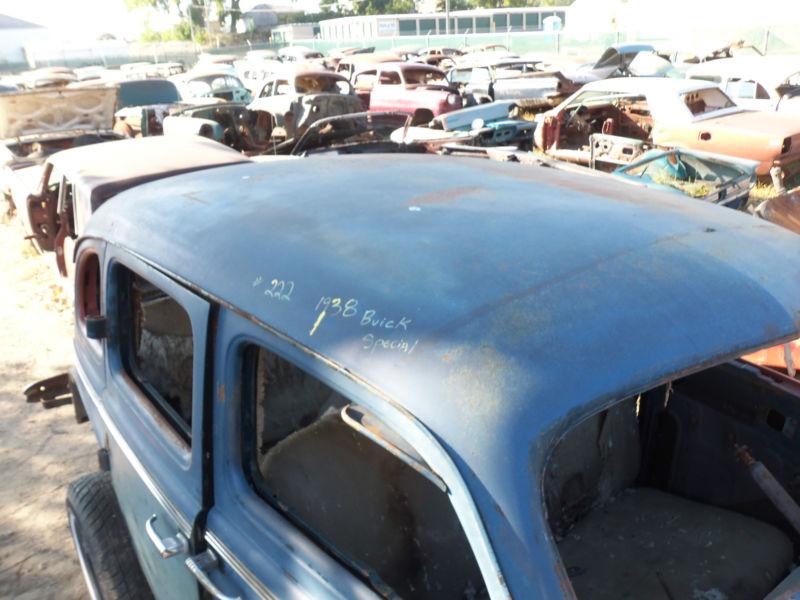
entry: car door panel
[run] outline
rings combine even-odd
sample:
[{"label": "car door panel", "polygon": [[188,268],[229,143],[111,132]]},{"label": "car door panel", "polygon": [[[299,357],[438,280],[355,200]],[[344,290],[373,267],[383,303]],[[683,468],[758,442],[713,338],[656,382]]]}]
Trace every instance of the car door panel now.
[{"label": "car door panel", "polygon": [[[236,354],[225,356],[220,351],[215,358],[215,373],[227,372],[224,378],[215,377],[214,389],[225,398],[224,402],[214,402],[214,505],[208,514],[205,539],[219,561],[219,568],[209,572],[209,577],[224,593],[245,598],[330,598],[375,600],[378,596],[257,495],[245,479],[243,468],[240,399],[234,391],[239,387],[230,383],[241,378],[240,361]],[[262,330],[246,319],[222,309],[218,321],[217,343],[220,348],[230,347],[230,340],[248,336],[254,341]]]},{"label": "car door panel", "polygon": [[[109,327],[107,388],[103,400],[103,416],[110,432],[109,451],[113,481],[120,505],[146,576],[157,598],[198,598],[197,582],[184,565],[185,554],[163,559],[145,530],[149,518],[156,516],[151,525],[161,538],[174,537],[179,533],[188,541],[192,538],[194,523],[203,506],[203,486],[201,451],[203,379],[209,304],[163,274],[113,247],[106,255],[107,309]],[[122,268],[128,269],[165,293],[185,310],[191,322],[192,346],[192,412],[191,443],[184,440],[124,368],[120,348],[120,325],[114,317],[121,298],[123,282],[117,272]]]}]

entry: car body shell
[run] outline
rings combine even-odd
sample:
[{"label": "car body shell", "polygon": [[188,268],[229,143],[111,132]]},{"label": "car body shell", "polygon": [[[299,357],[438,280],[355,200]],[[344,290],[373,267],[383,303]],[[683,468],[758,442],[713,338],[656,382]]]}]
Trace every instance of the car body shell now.
[{"label": "car body shell", "polygon": [[[461,98],[448,83],[424,85],[408,83],[407,77],[410,72],[424,71],[445,81],[446,75],[442,70],[420,63],[383,63],[370,67],[363,67],[353,74],[353,83],[359,96],[371,111],[402,111],[412,115],[418,110],[428,111],[432,117],[461,108],[464,103]],[[371,87],[358,86],[368,75],[373,83]]]},{"label": "car body shell", "polygon": [[[586,85],[555,108],[543,115],[542,120],[552,117],[557,118],[585,92],[624,97],[641,97],[646,100],[653,123],[650,140],[655,146],[684,148],[758,161],[757,175],[767,175],[777,160],[787,164],[800,162],[800,123],[790,116],[760,112],[747,111],[734,105],[695,116],[682,100],[682,95],[696,93],[714,86],[708,82],[665,78],[648,78],[628,77],[593,82]],[[543,148],[545,134],[544,127],[538,127],[535,137],[536,147]]]},{"label": "car body shell", "polygon": [[448,72],[448,78],[452,83],[456,77],[459,81],[465,81],[464,90],[469,94],[485,96],[494,100],[521,100],[547,98],[563,94],[567,96],[576,90],[577,86],[568,81],[560,72],[545,70],[541,62],[521,59],[492,60],[483,65],[479,63],[469,67],[455,67]]},{"label": "car body shell", "polygon": [[[750,191],[756,182],[755,171],[758,163],[694,151],[674,150],[664,151],[654,150],[644,154],[633,162],[614,171],[614,175],[633,183],[637,183],[658,189],[689,195],[699,200],[714,203],[734,209],[744,209],[748,203]],[[697,165],[697,169],[691,166],[685,167],[686,162]]]},{"label": "car body shell", "polygon": [[[28,196],[25,211],[34,242],[43,251],[55,251],[57,269],[63,276],[68,276],[71,268],[72,241],[83,233],[91,216],[110,198],[122,191],[143,183],[177,174],[248,161],[246,157],[222,145],[200,137],[182,137],[159,136],[117,141],[66,150],[51,155],[43,167],[43,174],[38,189]],[[58,187],[55,196],[47,191],[53,185]]]},{"label": "car body shell", "polygon": [[163,134],[169,136],[177,135],[181,136],[194,135],[208,138],[251,156],[259,153],[268,147],[272,129],[272,122],[258,113],[248,109],[244,103],[224,102],[173,109],[163,120]]},{"label": "car body shell", "polygon": [[[214,551],[221,567],[207,575],[225,594],[244,598],[287,597],[375,598],[373,591],[256,495],[241,470],[240,346],[247,341],[270,348],[372,412],[401,437],[442,477],[492,598],[523,597],[570,598],[569,578],[547,525],[542,488],[544,466],[556,441],[573,425],[620,399],[712,364],[799,336],[800,290],[800,274],[800,237],[745,215],[600,178],[583,179],[555,171],[491,162],[476,170],[474,159],[396,156],[371,158],[332,157],[224,167],[213,178],[191,173],[121,194],[96,213],[76,250],[79,263],[88,252],[98,256],[104,280],[121,263],[155,282],[187,308],[195,340],[195,401],[191,448],[170,439],[122,371],[114,335],[100,343],[88,339],[77,320],[75,378],[99,444],[109,452],[113,482],[140,560],[162,596],[195,598],[198,587],[179,559],[161,560],[143,532],[143,521],[157,513],[160,536],[179,530],[193,545],[200,539]],[[319,319],[319,297],[333,294],[358,302],[358,317]],[[258,275],[295,281],[290,302],[266,298]],[[366,308],[389,319],[407,318],[407,331],[383,334],[364,317]],[[362,182],[331,203],[330,196],[345,180]],[[113,306],[116,283],[103,284],[103,307]],[[401,335],[416,346],[393,344]]]},{"label": "car body shell", "polygon": [[[266,82],[259,96],[247,106],[251,110],[268,114],[274,121],[273,135],[280,135],[288,139],[293,138],[302,133],[307,127],[318,119],[362,111],[362,105],[347,78],[342,75],[326,71],[301,70],[283,75],[277,75]],[[304,79],[312,79],[328,82],[328,86],[337,88],[338,92],[309,92],[298,85]]]},{"label": "car body shell", "polygon": [[355,72],[360,70],[369,65],[378,65],[384,63],[389,63],[400,62],[402,59],[399,54],[389,51],[380,51],[382,52],[362,53],[345,56],[339,61],[336,67],[336,72],[341,74],[353,81]]},{"label": "car body shell", "polygon": [[216,64],[213,69],[206,65],[169,79],[177,85],[183,99],[189,101],[207,100],[209,98],[217,98],[223,101],[250,102],[251,94],[235,74],[234,68],[222,69]]},{"label": "car body shell", "polygon": [[[700,63],[687,69],[687,78],[716,82],[738,105],[751,110],[778,111],[800,116],[800,60],[797,56],[746,56],[721,59]],[[790,79],[794,82],[792,96],[787,96],[781,88]]]},{"label": "car body shell", "polygon": [[120,138],[113,131],[115,110],[117,106],[119,90],[117,86],[104,84],[79,89],[67,88],[21,90],[0,95],[0,193],[0,197],[5,196],[24,213],[25,199],[41,176],[41,166],[49,155],[55,152],[78,145],[88,144]]}]

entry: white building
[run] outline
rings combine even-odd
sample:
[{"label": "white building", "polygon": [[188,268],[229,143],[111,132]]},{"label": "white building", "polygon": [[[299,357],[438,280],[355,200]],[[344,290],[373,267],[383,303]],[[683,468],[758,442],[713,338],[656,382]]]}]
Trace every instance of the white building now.
[{"label": "white building", "polygon": [[291,45],[298,40],[309,40],[318,36],[320,26],[316,23],[290,23],[271,28],[272,42],[287,44]]},{"label": "white building", "polygon": [[24,48],[28,43],[46,41],[49,36],[48,30],[42,26],[6,15],[0,14],[0,70],[5,66],[12,68],[26,64],[26,56]]},{"label": "white building", "polygon": [[528,7],[520,8],[478,9],[450,12],[450,21],[448,29],[445,13],[378,15],[344,17],[320,21],[320,35],[321,39],[346,41],[382,37],[438,35],[448,33],[452,34],[520,32],[529,31],[543,31],[547,17],[557,17],[563,24],[567,19],[567,7]]}]

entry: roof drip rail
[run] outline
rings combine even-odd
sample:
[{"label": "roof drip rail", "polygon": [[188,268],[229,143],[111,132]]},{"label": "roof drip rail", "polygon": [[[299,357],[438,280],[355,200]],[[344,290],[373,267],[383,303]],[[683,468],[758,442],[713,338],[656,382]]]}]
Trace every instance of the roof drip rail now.
[{"label": "roof drip rail", "polygon": [[434,484],[444,493],[448,493],[448,487],[439,475],[435,473],[411,447],[399,448],[398,443],[405,445],[400,439],[386,439],[395,436],[380,420],[360,407],[350,404],[342,408],[340,415],[345,424],[366,437],[386,450],[419,473]]}]

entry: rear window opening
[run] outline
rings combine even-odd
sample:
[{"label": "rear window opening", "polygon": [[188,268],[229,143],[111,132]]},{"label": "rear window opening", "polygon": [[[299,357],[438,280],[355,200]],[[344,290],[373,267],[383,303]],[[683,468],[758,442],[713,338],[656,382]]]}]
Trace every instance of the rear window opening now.
[{"label": "rear window opening", "polygon": [[121,342],[120,352],[125,370],[181,437],[188,442],[191,437],[192,410],[193,352],[193,336],[190,318],[185,309],[173,298],[149,281],[123,266],[117,264],[115,271],[120,290],[119,317],[122,324],[120,329],[125,335]]},{"label": "rear window opening", "polygon": [[756,480],[765,466],[795,503],[800,499],[800,445],[796,425],[800,419],[800,382],[739,361],[708,369],[625,400],[573,427],[556,446],[546,468],[544,490],[548,521],[572,586],[579,599],[606,600],[622,598],[727,600],[764,598],[778,586],[800,586],[800,569],[792,570],[800,552],[800,535]]},{"label": "rear window opening", "polygon": [[712,87],[682,94],[682,98],[685,104],[689,109],[693,116],[696,116],[728,108],[735,107],[735,104],[723,91],[716,87]]}]

